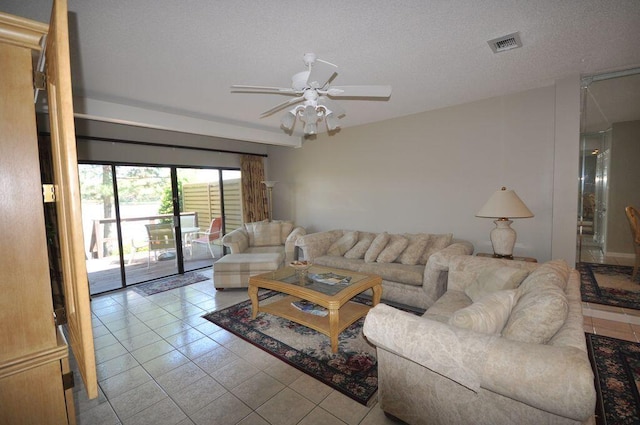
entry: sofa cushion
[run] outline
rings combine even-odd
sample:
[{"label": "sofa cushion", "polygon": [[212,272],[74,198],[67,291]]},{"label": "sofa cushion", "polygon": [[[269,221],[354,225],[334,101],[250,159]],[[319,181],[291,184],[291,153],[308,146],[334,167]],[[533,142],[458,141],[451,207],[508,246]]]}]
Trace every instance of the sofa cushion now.
[{"label": "sofa cushion", "polygon": [[472,330],[478,332],[489,334],[499,334],[505,326],[517,298],[517,291],[513,289],[508,290],[501,290],[489,293],[478,300],[469,306],[454,312],[448,323],[455,326]]},{"label": "sofa cushion", "polygon": [[527,270],[514,267],[498,267],[484,270],[479,274],[475,280],[464,289],[465,293],[475,302],[486,295],[496,291],[517,288],[525,278],[529,274]]},{"label": "sofa cushion", "polygon": [[447,323],[452,315],[457,311],[471,305],[472,303],[471,299],[461,290],[447,290],[434,304],[430,306],[424,314],[423,317],[430,318],[437,320],[443,323]]},{"label": "sofa cushion", "polygon": [[[422,286],[423,282],[424,266],[419,265],[413,266],[403,265],[399,263],[366,263],[361,260],[353,260],[358,262],[358,267],[355,271],[371,274],[376,274],[382,277],[383,280],[397,282],[401,282],[408,285],[418,286]],[[383,288],[383,297],[385,296]]]},{"label": "sofa cushion", "polygon": [[256,246],[247,248],[243,253],[251,254],[272,253],[280,253],[285,254],[285,249],[284,245],[276,245],[272,246]]},{"label": "sofa cushion", "polygon": [[254,223],[253,229],[254,235],[254,246],[270,246],[277,245],[281,244],[281,223],[277,222],[261,222],[257,223]]},{"label": "sofa cushion", "polygon": [[552,260],[539,265],[522,283],[523,290],[531,286],[537,286],[542,282],[551,282],[557,285],[560,289],[565,290],[570,271],[569,267],[565,260]]},{"label": "sofa cushion", "polygon": [[375,262],[378,256],[389,242],[390,236],[387,232],[383,232],[378,234],[372,242],[369,248],[365,254],[364,259],[368,263]]},{"label": "sofa cushion", "polygon": [[404,235],[409,241],[408,245],[398,258],[397,261],[403,264],[412,265],[418,264],[427,245],[430,237],[426,234],[406,234]]},{"label": "sofa cushion", "polygon": [[376,262],[381,263],[391,263],[395,261],[405,249],[409,243],[408,239],[401,235],[390,235],[389,241],[385,247],[380,253],[376,259]]},{"label": "sofa cushion", "polygon": [[356,259],[363,259],[372,242],[374,238],[370,236],[368,237],[362,238],[348,251],[344,255],[345,258]]},{"label": "sofa cushion", "polygon": [[244,225],[246,231],[249,238],[249,246],[254,246],[255,244],[255,226],[261,223],[268,223],[268,220],[261,220],[263,221],[246,223]]},{"label": "sofa cushion", "polygon": [[357,273],[360,266],[364,262],[360,259],[350,259],[345,257],[337,256],[321,256],[315,258],[313,262],[316,265],[335,268],[353,271]]},{"label": "sofa cushion", "polygon": [[428,260],[431,255],[445,248],[451,244],[453,239],[453,233],[449,233],[447,234],[430,234],[428,242],[423,253],[419,262],[421,264],[425,264],[426,266]]},{"label": "sofa cushion", "polygon": [[356,243],[358,239],[358,231],[350,231],[352,232],[347,232],[330,246],[327,251],[327,255],[342,256],[353,247]]},{"label": "sofa cushion", "polygon": [[540,282],[535,286],[521,287],[517,289],[520,296],[512,311],[508,321],[502,332],[503,337],[512,340],[524,342],[543,344],[549,341],[565,322],[568,314],[568,302],[564,291],[553,282]]},{"label": "sofa cushion", "polygon": [[287,239],[289,235],[293,230],[294,228],[294,223],[291,221],[287,220],[279,221],[275,221],[274,219],[274,222],[280,222],[281,226],[281,230],[280,234],[281,238],[280,244],[285,244]]}]

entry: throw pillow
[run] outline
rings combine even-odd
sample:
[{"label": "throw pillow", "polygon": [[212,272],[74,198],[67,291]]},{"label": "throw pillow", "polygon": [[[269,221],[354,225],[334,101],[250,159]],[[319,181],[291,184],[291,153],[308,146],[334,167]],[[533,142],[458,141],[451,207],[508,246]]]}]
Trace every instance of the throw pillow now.
[{"label": "throw pillow", "polygon": [[499,267],[497,268],[489,269],[482,271],[472,283],[464,289],[465,293],[475,302],[484,296],[490,293],[501,290],[517,288],[520,284],[529,274],[527,270],[514,267]]},{"label": "throw pillow", "polygon": [[364,258],[365,262],[370,263],[375,262],[378,256],[386,246],[388,242],[390,237],[387,232],[382,232],[375,237],[371,244],[369,248],[366,252]]},{"label": "throw pillow", "polygon": [[564,290],[566,286],[570,271],[569,272],[569,267],[565,260],[554,260],[543,263],[530,273],[530,274],[522,283],[522,287],[526,288],[530,286],[536,286],[543,282],[551,282],[557,285],[560,289]]},{"label": "throw pillow", "polygon": [[254,246],[255,244],[255,226],[261,223],[268,223],[268,220],[262,220],[264,221],[245,223],[244,226],[249,238],[249,246]]},{"label": "throw pillow", "polygon": [[376,260],[376,262],[381,263],[391,263],[395,261],[405,249],[409,243],[408,239],[401,235],[391,235],[387,244],[385,248],[381,251]]},{"label": "throw pillow", "polygon": [[427,245],[430,237],[426,234],[418,234],[414,235],[410,234],[405,234],[409,241],[409,244],[401,254],[398,259],[399,262],[406,265],[417,265]]},{"label": "throw pillow", "polygon": [[453,313],[449,320],[449,324],[459,327],[469,329],[478,332],[489,334],[500,334],[508,320],[513,307],[517,299],[517,291],[512,289],[510,290],[503,290],[490,293],[471,305]]},{"label": "throw pillow", "polygon": [[262,222],[254,224],[254,238],[255,239],[254,246],[272,246],[281,244],[281,223],[273,222]]},{"label": "throw pillow", "polygon": [[291,221],[281,221],[281,244],[285,244],[286,240],[289,235],[293,230],[295,224]]},{"label": "throw pillow", "polygon": [[345,258],[356,259],[363,259],[373,240],[371,237],[367,237],[360,240],[348,251],[344,255]]},{"label": "throw pillow", "polygon": [[433,234],[429,235],[429,240],[418,264],[425,264],[426,266],[428,260],[431,255],[445,248],[450,245],[453,239],[452,233],[446,234]]},{"label": "throw pillow", "polygon": [[327,255],[336,256],[342,256],[355,245],[358,239],[358,231],[352,231],[346,233],[329,247],[327,251]]},{"label": "throw pillow", "polygon": [[502,334],[505,338],[516,341],[543,344],[549,341],[563,325],[568,315],[568,302],[564,291],[555,284],[550,282],[540,282],[537,286],[517,289],[521,295],[512,312]]}]

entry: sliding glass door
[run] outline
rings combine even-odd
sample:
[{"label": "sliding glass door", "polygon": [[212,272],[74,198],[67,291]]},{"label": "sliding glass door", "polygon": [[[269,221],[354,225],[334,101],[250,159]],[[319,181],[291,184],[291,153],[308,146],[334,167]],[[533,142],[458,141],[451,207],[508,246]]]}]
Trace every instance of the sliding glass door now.
[{"label": "sliding glass door", "polygon": [[154,166],[103,164],[79,164],[83,207],[83,224],[86,236],[87,262],[91,295],[163,277],[211,266],[216,259],[224,255],[221,239],[229,227],[239,227],[241,218],[240,201],[240,170],[200,169]]},{"label": "sliding glass door", "polygon": [[185,270],[189,271],[212,265],[214,259],[219,258],[223,255],[220,240],[223,234],[222,229],[223,212],[221,207],[222,192],[220,188],[220,170],[179,168],[176,173],[179,186],[180,212],[180,231],[183,243],[183,259]]},{"label": "sliding glass door", "polygon": [[178,245],[181,241],[176,236],[174,225],[173,191],[171,177],[171,168],[165,167],[116,166],[116,177],[118,216],[121,238],[126,286],[178,273]]},{"label": "sliding glass door", "polygon": [[117,289],[123,286],[119,255],[118,236],[115,203],[113,167],[109,165],[99,164],[79,164],[79,176],[81,188],[83,227],[85,238],[86,262],[91,294]]}]

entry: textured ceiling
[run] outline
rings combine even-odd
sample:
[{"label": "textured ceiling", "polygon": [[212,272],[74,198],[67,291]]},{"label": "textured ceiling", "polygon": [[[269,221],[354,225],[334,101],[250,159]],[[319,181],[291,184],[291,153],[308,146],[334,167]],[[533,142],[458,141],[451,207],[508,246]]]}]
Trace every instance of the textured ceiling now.
[{"label": "textured ceiling", "polygon": [[[230,84],[249,84],[289,87],[292,74],[304,70],[302,55],[307,51],[339,66],[335,85],[388,84],[394,88],[390,100],[339,100],[347,112],[341,126],[345,128],[553,84],[554,80],[576,74],[584,75],[640,66],[640,0],[512,0],[456,0],[442,1],[408,0],[298,1],[196,0],[69,0],[74,94],[84,100],[75,103],[77,112],[92,118],[291,146],[300,145],[299,134],[287,135],[279,128],[280,114],[260,119],[260,113],[289,98],[277,94],[231,93]],[[0,11],[47,22],[52,0],[1,0]],[[494,55],[487,41],[519,30],[524,47]]]}]

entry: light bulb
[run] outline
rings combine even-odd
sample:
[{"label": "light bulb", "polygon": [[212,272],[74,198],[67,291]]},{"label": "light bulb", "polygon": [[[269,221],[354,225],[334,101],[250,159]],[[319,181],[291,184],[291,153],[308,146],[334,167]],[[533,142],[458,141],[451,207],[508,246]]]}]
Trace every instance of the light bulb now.
[{"label": "light bulb", "polygon": [[306,123],[304,127],[304,133],[308,135],[312,135],[317,134],[317,125],[314,121],[313,123]]},{"label": "light bulb", "polygon": [[281,124],[285,129],[290,130],[292,129],[295,123],[295,116],[292,112],[288,111],[290,112],[285,113],[281,120]]},{"label": "light bulb", "polygon": [[340,125],[338,118],[335,117],[333,113],[330,113],[326,115],[325,120],[327,127],[328,130],[331,131],[336,130]]}]

